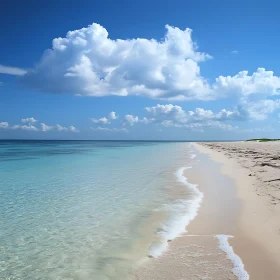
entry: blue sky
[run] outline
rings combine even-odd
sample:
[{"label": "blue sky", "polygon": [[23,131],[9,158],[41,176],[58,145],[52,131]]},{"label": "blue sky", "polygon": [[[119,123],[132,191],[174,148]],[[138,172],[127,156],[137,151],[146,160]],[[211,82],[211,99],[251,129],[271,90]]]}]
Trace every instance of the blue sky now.
[{"label": "blue sky", "polygon": [[1,42],[0,49],[0,138],[43,139],[92,139],[215,140],[245,139],[255,137],[279,137],[280,117],[280,77],[278,32],[280,23],[278,1],[156,1],[29,1],[10,0],[0,2]]}]

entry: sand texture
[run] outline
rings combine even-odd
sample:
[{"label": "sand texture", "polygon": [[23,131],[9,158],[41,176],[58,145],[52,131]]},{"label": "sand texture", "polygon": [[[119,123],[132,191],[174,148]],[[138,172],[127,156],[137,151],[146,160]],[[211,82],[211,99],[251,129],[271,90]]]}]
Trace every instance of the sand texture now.
[{"label": "sand texture", "polygon": [[256,178],[255,189],[256,194],[260,196],[265,196],[269,198],[270,203],[269,207],[276,209],[280,204],[280,143],[275,142],[273,143],[244,142],[235,142],[231,143],[205,143],[201,145],[216,151],[221,152],[229,158],[234,158],[242,167],[246,168],[249,172],[248,176],[252,176]]},{"label": "sand texture", "polygon": [[234,181],[237,188],[237,196],[241,202],[241,210],[238,219],[235,237],[232,243],[235,252],[242,258],[246,269],[250,275],[250,279],[280,279],[280,177],[280,143],[276,142],[265,143],[251,142],[229,142],[227,143],[204,143],[194,144],[197,149],[201,152],[210,155],[211,159],[221,163],[221,171],[228,176]]},{"label": "sand texture", "polygon": [[236,276],[231,272],[232,263],[218,247],[217,240],[214,236],[189,236],[187,235],[172,241],[172,245],[168,252],[161,256],[161,257],[149,260],[137,271],[132,279],[138,280],[142,279],[165,280],[177,280],[181,279],[196,280],[208,279],[223,280],[237,280]]}]

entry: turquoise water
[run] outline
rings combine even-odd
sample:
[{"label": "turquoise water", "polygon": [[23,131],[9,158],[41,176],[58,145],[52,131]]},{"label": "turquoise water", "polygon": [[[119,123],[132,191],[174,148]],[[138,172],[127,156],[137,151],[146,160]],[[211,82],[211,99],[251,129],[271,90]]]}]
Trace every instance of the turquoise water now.
[{"label": "turquoise water", "polygon": [[0,279],[127,279],[135,266],[147,255],[156,255],[164,249],[167,239],[174,238],[185,220],[181,218],[190,210],[191,193],[176,176],[176,172],[182,167],[190,165],[194,158],[192,149],[188,143],[145,142],[53,141],[0,141]]}]

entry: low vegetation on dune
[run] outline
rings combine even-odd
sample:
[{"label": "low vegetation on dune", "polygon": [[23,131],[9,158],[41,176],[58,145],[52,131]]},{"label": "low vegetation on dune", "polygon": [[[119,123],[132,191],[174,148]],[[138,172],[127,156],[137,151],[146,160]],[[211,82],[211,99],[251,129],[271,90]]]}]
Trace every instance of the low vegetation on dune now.
[{"label": "low vegetation on dune", "polygon": [[280,139],[274,139],[264,138],[261,138],[257,139],[250,139],[245,141],[247,142],[251,141],[260,142],[265,142],[276,141],[280,141]]}]

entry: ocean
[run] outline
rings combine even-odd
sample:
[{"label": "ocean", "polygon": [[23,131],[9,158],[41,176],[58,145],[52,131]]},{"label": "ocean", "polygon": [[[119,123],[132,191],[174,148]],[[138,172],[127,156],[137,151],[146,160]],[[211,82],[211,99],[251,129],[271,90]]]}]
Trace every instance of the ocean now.
[{"label": "ocean", "polygon": [[180,142],[94,141],[0,141],[0,279],[57,279],[93,280],[120,279],[129,279],[133,269],[148,257],[157,257],[167,249],[168,241],[173,239],[185,231],[185,226],[195,217],[203,195],[196,187],[188,182],[183,173],[185,169],[191,168],[196,159],[194,150],[189,143]]}]

